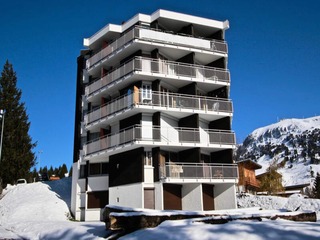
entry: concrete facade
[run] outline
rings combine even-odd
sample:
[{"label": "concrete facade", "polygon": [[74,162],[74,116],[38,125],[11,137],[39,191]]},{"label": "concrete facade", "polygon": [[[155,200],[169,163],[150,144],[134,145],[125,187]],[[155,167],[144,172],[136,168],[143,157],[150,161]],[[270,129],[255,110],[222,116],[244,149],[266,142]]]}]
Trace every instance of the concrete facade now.
[{"label": "concrete facade", "polygon": [[99,220],[103,207],[107,204],[138,208],[190,210],[208,210],[232,208],[236,207],[235,186],[238,180],[238,168],[233,162],[232,153],[235,148],[235,135],[231,128],[233,113],[233,104],[229,97],[230,89],[230,73],[227,67],[228,59],[228,47],[225,41],[225,32],[229,27],[229,21],[220,21],[168,11],[161,9],[150,15],[138,14],[121,25],[109,24],[91,37],[83,40],[86,50],[82,50],[78,58],[77,81],[72,198],[72,210],[77,220],[86,221]]}]

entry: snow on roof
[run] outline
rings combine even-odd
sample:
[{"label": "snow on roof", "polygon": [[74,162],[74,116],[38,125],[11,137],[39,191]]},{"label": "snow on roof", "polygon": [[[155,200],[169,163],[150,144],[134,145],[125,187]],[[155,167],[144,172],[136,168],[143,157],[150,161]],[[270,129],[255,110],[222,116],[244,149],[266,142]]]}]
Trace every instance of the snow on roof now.
[{"label": "snow on roof", "polygon": [[243,164],[241,163],[247,164],[253,169],[261,169],[262,167],[263,166],[254,161],[250,159],[243,159],[245,160],[241,160],[235,163],[239,164]]}]

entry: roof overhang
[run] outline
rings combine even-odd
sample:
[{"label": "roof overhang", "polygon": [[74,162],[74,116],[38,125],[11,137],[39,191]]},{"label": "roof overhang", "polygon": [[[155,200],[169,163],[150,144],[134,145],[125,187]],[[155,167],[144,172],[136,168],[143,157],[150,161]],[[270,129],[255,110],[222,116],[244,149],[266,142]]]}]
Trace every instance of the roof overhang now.
[{"label": "roof overhang", "polygon": [[104,27],[92,36],[88,38],[85,38],[83,42],[84,46],[89,47],[93,45],[97,42],[97,40],[111,36],[115,34],[119,34],[125,31],[133,26],[138,22],[152,23],[156,20],[159,20],[170,23],[171,21],[175,21],[176,23],[185,24],[193,24],[199,27],[205,28],[209,28],[225,30],[229,28],[229,21],[227,20],[223,21],[219,21],[201,17],[194,16],[186,14],[160,9],[150,15],[142,14],[139,13],[127,21],[120,25],[113,24],[109,24]]}]

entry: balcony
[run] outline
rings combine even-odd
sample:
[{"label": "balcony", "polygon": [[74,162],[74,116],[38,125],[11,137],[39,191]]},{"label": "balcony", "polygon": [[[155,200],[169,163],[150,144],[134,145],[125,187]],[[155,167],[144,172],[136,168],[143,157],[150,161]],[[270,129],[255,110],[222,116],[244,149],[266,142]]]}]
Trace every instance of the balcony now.
[{"label": "balcony", "polygon": [[116,133],[110,134],[87,143],[83,148],[85,156],[86,156],[103,151],[105,153],[112,152],[118,149],[122,149],[126,146],[131,146],[133,145],[140,146],[152,145],[178,147],[195,147],[220,148],[233,148],[235,145],[235,135],[232,131],[222,130],[217,130],[193,128],[182,128],[166,127],[150,126],[134,125],[134,126],[120,131]]},{"label": "balcony", "polygon": [[175,79],[188,78],[187,80],[198,81],[202,82],[226,84],[230,84],[230,74],[228,70],[191,64],[182,63],[169,61],[165,61],[140,57],[137,57],[133,59],[122,65],[118,68],[110,72],[100,79],[92,83],[86,87],[85,91],[85,95],[88,97],[93,94],[105,87],[109,87],[118,81],[132,73],[144,75],[152,75],[156,74],[158,78],[159,77],[166,77]]},{"label": "balcony", "polygon": [[194,112],[207,114],[208,113],[220,115],[229,115],[233,113],[233,106],[231,101],[227,99],[214,98],[208,97],[189,95],[157,92],[155,91],[151,92],[151,98],[147,99],[143,98],[144,92],[140,91],[141,92],[134,92],[130,94],[122,96],[104,105],[98,109],[88,113],[84,118],[86,126],[104,118],[109,118],[119,112],[136,107],[148,109],[153,109],[157,111],[171,111]]},{"label": "balcony", "polygon": [[160,179],[165,182],[182,182],[180,181],[186,182],[194,180],[198,182],[202,180],[210,180],[208,181],[217,180],[221,181],[229,180],[233,180],[238,179],[238,169],[236,164],[218,164],[196,163],[174,163],[170,162],[172,163],[167,163],[159,168],[160,174]]},{"label": "balcony", "polygon": [[145,28],[138,26],[136,26],[103,49],[97,53],[87,60],[86,67],[88,70],[100,61],[113,55],[117,52],[121,51],[121,48],[125,47],[135,39],[139,40],[143,42],[147,41],[150,44],[158,43],[162,44],[171,45],[175,47],[175,48],[184,47],[203,50],[225,54],[228,52],[227,45],[224,41],[215,40],[209,39],[199,38],[192,36],[179,34],[171,32],[166,32],[161,30],[155,29]]}]

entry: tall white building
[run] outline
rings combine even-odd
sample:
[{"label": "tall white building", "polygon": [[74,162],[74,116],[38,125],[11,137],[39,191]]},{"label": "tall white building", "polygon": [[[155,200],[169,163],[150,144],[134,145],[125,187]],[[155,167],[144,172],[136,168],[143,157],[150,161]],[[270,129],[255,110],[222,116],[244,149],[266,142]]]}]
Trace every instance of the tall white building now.
[{"label": "tall white building", "polygon": [[236,208],[235,186],[238,179],[237,167],[233,162],[232,154],[235,147],[235,135],[231,130],[231,122],[233,114],[233,105],[229,97],[230,87],[230,74],[227,68],[228,48],[225,40],[225,30],[229,28],[229,23],[163,10],[159,10],[150,15],[139,14],[120,25],[109,24],[89,38],[83,40],[87,49],[82,51],[78,59],[74,152],[72,195],[72,210],[77,220],[100,220],[102,208],[107,204],[139,208],[191,210],[206,210]]}]

